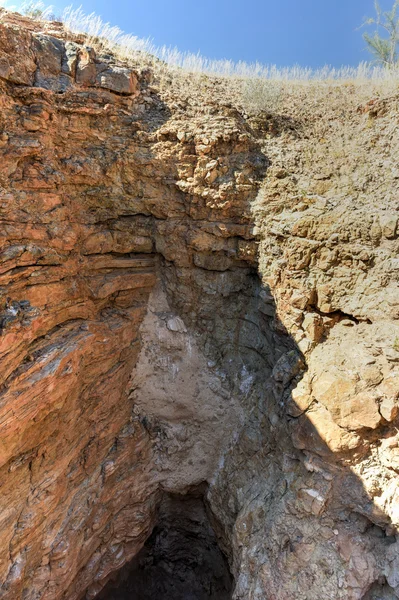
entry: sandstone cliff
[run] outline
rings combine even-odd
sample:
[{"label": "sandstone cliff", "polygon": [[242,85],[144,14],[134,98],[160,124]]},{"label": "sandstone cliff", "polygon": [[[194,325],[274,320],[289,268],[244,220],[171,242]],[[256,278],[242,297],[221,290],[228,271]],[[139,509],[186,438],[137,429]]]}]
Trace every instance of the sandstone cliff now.
[{"label": "sandstone cliff", "polygon": [[[352,600],[399,597],[399,494],[398,490],[399,316],[398,265],[399,155],[397,96],[360,102],[351,86],[338,85],[316,96],[306,87],[282,103],[278,114],[247,115],[238,102],[226,100],[225,83],[199,78],[183,87],[172,73],[169,82],[147,67],[125,63],[86,45],[83,37],[66,35],[61,25],[39,23],[3,12],[0,25],[0,217],[1,221],[0,322],[0,590],[5,600],[72,600],[95,598],[117,571],[137,557],[156,526],[168,535],[178,520],[179,537],[163,545],[162,556],[190,546],[183,538],[200,540],[216,554],[202,563],[204,572],[217,563],[218,592],[220,600],[222,587],[237,600]],[[231,592],[212,536],[216,536],[235,580]]]}]

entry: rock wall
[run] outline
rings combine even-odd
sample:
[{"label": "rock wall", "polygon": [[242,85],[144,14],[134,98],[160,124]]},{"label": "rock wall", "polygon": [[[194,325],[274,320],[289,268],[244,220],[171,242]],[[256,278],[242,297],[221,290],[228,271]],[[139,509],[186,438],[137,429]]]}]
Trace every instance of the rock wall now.
[{"label": "rock wall", "polygon": [[97,598],[109,600],[123,600],[130,597],[154,599],[163,598],[167,600],[208,600],[229,600],[231,596],[232,579],[226,560],[219,547],[214,532],[210,526],[201,498],[192,495],[183,497],[165,496],[160,507],[158,521],[152,534],[138,555],[117,574],[116,581],[110,580]]},{"label": "rock wall", "polygon": [[[235,579],[235,600],[292,599],[349,599],[399,597],[397,524],[399,305],[397,278],[398,227],[397,128],[397,97],[350,110],[344,125],[340,111],[326,113],[323,135],[305,120],[264,115],[257,121],[219,97],[158,86],[156,72],[122,63],[110,55],[86,46],[83,38],[67,36],[59,24],[41,24],[3,12],[0,27],[0,217],[1,221],[0,326],[1,393],[0,398],[0,590],[6,600],[72,600],[95,598],[114,573],[138,554],[163,512],[166,494],[185,494],[203,484],[208,512]],[[337,139],[351,156],[337,155]],[[367,159],[358,150],[369,143]]]}]

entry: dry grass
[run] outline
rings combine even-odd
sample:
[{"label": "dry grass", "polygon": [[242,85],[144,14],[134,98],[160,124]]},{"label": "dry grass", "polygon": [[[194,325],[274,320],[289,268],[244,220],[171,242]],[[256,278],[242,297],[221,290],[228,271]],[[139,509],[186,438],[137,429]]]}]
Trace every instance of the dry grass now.
[{"label": "dry grass", "polygon": [[[156,46],[150,38],[139,38],[132,34],[127,34],[118,27],[104,21],[96,13],[86,14],[81,7],[75,9],[71,5],[64,10],[61,19],[66,29],[73,33],[86,33],[88,45],[98,46],[113,53],[122,60],[135,59],[140,55],[146,54],[155,57],[171,66],[193,73],[205,73],[211,75],[244,79],[266,79],[276,81],[359,81],[370,80],[375,81],[392,80],[399,81],[399,65],[391,69],[363,62],[356,67],[344,66],[336,68],[327,65],[318,69],[314,69],[297,65],[290,67],[280,68],[275,65],[265,65],[258,62],[254,63],[247,63],[243,61],[235,62],[227,59],[217,60],[210,59],[198,54],[183,52],[174,47]],[[40,1],[25,2],[21,7],[22,11],[42,20],[49,20],[54,19],[54,10],[52,6],[47,7]],[[7,0],[0,0],[0,4],[6,5]]]},{"label": "dry grass", "polygon": [[280,68],[274,65],[265,65],[258,63],[234,62],[228,59],[214,60],[204,57],[198,53],[183,52],[174,47],[158,46],[154,45],[150,38],[142,39],[130,34],[126,34],[118,27],[103,22],[101,18],[93,13],[86,15],[81,8],[75,9],[68,7],[64,12],[62,19],[66,28],[75,33],[83,33],[87,34],[89,42],[96,45],[100,39],[103,45],[122,59],[137,58],[137,53],[144,53],[156,57],[170,66],[178,68],[190,73],[205,73],[211,75],[244,79],[266,79],[276,81],[358,81],[371,80],[376,81],[399,80],[399,67],[389,69],[364,62],[355,67],[345,66],[338,69],[328,66],[318,69],[313,69],[296,65],[292,67]]},{"label": "dry grass", "polygon": [[[242,61],[236,63],[230,60],[212,60],[197,54],[182,52],[176,48],[156,46],[149,38],[143,39],[131,34],[126,34],[118,27],[105,22],[96,13],[87,14],[80,8],[75,9],[70,5],[60,17],[66,30],[73,34],[85,34],[87,45],[94,47],[99,52],[113,53],[118,60],[137,65],[152,66],[161,86],[172,85],[187,93],[194,87],[196,91],[205,91],[216,86],[222,94],[229,94],[234,103],[240,103],[249,114],[261,111],[276,111],[286,97],[312,96],[315,102],[322,99],[333,90],[333,94],[337,99],[342,95],[336,88],[343,88],[345,95],[356,94],[360,102],[372,96],[385,96],[397,93],[399,86],[399,66],[389,68],[362,63],[356,67],[344,66],[338,69],[328,66],[318,69],[296,66],[284,68],[257,63],[249,64]],[[41,0],[22,4],[22,12],[44,22],[55,20],[54,9],[47,6]],[[0,0],[4,4],[8,0]]]}]

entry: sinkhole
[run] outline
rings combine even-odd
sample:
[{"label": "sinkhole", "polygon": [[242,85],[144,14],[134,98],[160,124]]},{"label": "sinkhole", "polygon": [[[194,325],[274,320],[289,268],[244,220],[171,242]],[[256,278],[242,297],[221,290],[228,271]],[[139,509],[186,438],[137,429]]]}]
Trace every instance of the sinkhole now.
[{"label": "sinkhole", "polygon": [[166,495],[161,504],[157,523],[151,535],[138,555],[119,571],[115,573],[96,599],[103,600],[231,600],[234,584],[227,560],[220,547],[215,533],[209,520],[202,497],[194,495],[184,496]]}]

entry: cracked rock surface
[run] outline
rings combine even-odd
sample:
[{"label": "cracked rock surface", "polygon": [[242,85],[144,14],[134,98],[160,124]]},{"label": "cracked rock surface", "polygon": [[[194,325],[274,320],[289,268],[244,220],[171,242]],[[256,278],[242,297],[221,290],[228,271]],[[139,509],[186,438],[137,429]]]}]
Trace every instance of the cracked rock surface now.
[{"label": "cracked rock surface", "polygon": [[[193,90],[158,81],[157,71],[130,65],[64,32],[60,24],[44,24],[2,11],[0,26],[0,588],[4,600],[89,600],[108,590],[120,569],[146,554],[145,564],[162,555],[166,599],[176,585],[170,574],[183,572],[212,597],[212,574],[203,585],[188,566],[190,539],[205,541],[222,563],[225,555],[234,582],[221,567],[216,578],[234,600],[321,600],[354,600],[399,597],[399,478],[399,322],[398,253],[399,179],[398,96],[358,104],[347,89],[336,89],[328,99],[301,97],[301,102],[281,106],[280,114],[254,117],[223,98],[223,84],[215,80],[211,96],[202,81]],[[209,571],[209,556],[198,550],[203,571]],[[171,558],[178,546],[183,558],[178,568]],[[172,496],[191,510],[169,507]],[[162,538],[160,554],[148,544]],[[192,500],[192,489],[202,489],[202,499]]]}]

